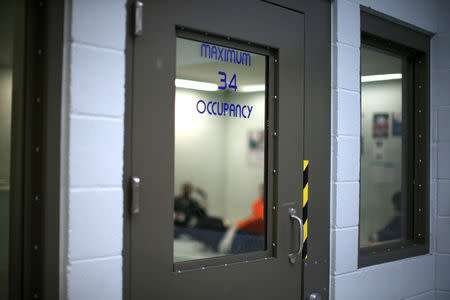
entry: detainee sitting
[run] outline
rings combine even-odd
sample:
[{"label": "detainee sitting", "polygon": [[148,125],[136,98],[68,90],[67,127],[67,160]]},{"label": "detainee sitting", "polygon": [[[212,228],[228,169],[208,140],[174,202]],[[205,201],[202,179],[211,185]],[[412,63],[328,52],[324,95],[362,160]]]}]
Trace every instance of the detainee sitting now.
[{"label": "detainee sitting", "polygon": [[398,192],[393,195],[392,199],[392,203],[394,208],[394,215],[389,223],[382,229],[378,231],[371,234],[369,238],[369,242],[381,242],[399,239],[401,238],[402,221],[401,204],[401,192]]}]

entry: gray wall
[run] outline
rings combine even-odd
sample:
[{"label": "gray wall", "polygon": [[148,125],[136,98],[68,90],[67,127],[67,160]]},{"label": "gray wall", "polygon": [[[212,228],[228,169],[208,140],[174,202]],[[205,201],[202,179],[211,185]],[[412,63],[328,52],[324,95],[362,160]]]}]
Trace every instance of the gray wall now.
[{"label": "gray wall", "polygon": [[437,204],[432,212],[432,223],[434,239],[434,245],[432,245],[435,254],[436,266],[435,272],[436,280],[436,300],[450,299],[450,1],[446,0],[440,0],[437,18],[438,25],[436,35],[432,38],[431,51],[432,55],[431,62],[432,69],[431,74],[432,123],[431,129],[432,137],[431,154],[432,152],[431,185],[432,189],[431,198],[436,200]]}]

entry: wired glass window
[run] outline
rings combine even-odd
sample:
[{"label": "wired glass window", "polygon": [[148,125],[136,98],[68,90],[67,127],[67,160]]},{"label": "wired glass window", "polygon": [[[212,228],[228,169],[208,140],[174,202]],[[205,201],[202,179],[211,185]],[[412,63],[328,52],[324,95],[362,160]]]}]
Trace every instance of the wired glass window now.
[{"label": "wired glass window", "polygon": [[264,125],[266,120],[266,56],[233,48],[181,38],[177,38],[175,121],[174,212],[174,262],[178,262],[266,250],[265,189],[265,144],[266,134]]},{"label": "wired glass window", "polygon": [[361,51],[361,159],[360,185],[361,205],[360,236],[360,245],[363,247],[392,241],[405,239],[406,235],[405,217],[406,213],[406,196],[402,191],[404,173],[403,158],[406,154],[403,148],[404,133],[402,128],[403,122],[402,88],[403,82],[402,68],[403,62],[402,57],[372,48],[362,46]]},{"label": "wired glass window", "polygon": [[427,203],[428,187],[427,183],[428,147],[428,82],[427,75],[429,46],[429,39],[421,34],[392,23],[362,11],[361,16],[362,42],[360,55],[361,63],[361,90],[360,189],[359,256],[359,266],[361,267],[427,253],[428,249]]}]

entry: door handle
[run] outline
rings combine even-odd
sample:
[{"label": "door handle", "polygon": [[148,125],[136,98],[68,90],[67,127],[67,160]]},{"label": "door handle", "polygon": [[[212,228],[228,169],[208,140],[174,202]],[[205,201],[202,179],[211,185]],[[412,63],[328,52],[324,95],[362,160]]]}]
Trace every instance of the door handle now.
[{"label": "door handle", "polygon": [[299,246],[299,248],[297,252],[291,253],[288,255],[289,257],[290,262],[293,264],[297,261],[297,257],[301,255],[302,254],[303,246],[303,239],[304,235],[303,228],[303,223],[301,218],[300,218],[296,215],[296,211],[294,208],[290,208],[289,211],[289,213],[291,220],[298,221],[300,229]]},{"label": "door handle", "polygon": [[140,178],[135,176],[131,176],[131,198],[130,213],[133,214],[138,214],[140,211]]}]

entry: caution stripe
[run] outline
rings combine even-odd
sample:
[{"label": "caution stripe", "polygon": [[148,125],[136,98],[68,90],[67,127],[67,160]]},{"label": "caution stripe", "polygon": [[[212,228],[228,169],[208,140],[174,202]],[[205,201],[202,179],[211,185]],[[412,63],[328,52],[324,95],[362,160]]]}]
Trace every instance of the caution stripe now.
[{"label": "caution stripe", "polygon": [[304,234],[303,243],[302,259],[307,259],[308,237],[308,203],[309,175],[309,162],[308,160],[304,160],[303,169],[303,221],[304,219],[303,228]]}]

